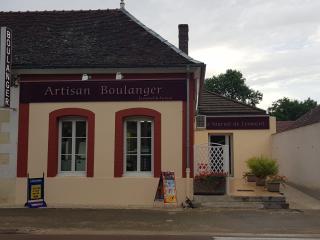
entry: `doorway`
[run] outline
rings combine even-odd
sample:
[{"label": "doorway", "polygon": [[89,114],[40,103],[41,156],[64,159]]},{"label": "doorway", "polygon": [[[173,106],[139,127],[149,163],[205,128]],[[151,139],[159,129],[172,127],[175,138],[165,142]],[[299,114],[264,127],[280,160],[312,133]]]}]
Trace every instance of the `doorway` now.
[{"label": "doorway", "polygon": [[[209,146],[226,146],[226,148],[223,148],[221,151],[221,157],[224,159],[222,160],[224,164],[228,164],[229,168],[229,173],[232,177],[233,173],[232,154],[232,135],[228,134],[210,134],[209,137]],[[210,158],[213,159],[213,158],[214,157]]]}]

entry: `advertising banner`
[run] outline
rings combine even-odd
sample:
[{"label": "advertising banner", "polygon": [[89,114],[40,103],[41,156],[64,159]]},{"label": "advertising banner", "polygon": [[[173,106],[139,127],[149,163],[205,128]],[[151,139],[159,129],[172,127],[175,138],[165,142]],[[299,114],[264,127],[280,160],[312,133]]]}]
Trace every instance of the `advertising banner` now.
[{"label": "advertising banner", "polygon": [[158,186],[155,198],[155,201],[160,201],[164,203],[165,204],[177,204],[177,198],[176,187],[175,176],[174,172],[162,172],[160,177]]},{"label": "advertising banner", "polygon": [[89,80],[85,81],[41,82],[22,82],[20,85],[20,103],[45,102],[73,102],[108,101],[167,101],[186,100],[186,80],[104,80],[95,81],[93,80]]},{"label": "advertising banner", "polygon": [[12,32],[9,28],[5,27],[1,27],[0,46],[0,107],[5,107],[9,108],[10,106],[10,98],[11,92],[10,94],[12,68]]},{"label": "advertising banner", "polygon": [[45,207],[47,206],[45,201],[44,200],[44,176],[41,178],[29,178],[28,176],[27,185],[27,201],[25,205],[26,207],[33,208]]},{"label": "advertising banner", "polygon": [[251,117],[206,117],[206,128],[212,130],[225,130],[229,129],[240,130],[252,130],[265,129],[269,129],[269,116],[253,116]]}]

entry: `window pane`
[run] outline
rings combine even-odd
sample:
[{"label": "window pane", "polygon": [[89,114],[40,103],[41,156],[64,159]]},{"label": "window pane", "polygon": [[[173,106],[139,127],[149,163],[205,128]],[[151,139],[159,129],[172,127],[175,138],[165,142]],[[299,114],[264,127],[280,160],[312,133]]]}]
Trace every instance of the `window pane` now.
[{"label": "window pane", "polygon": [[151,155],[141,155],[141,171],[151,171]]},{"label": "window pane", "polygon": [[76,153],[74,154],[84,154],[85,156],[86,152],[86,138],[76,138]]},{"label": "window pane", "polygon": [[127,153],[134,154],[138,153],[137,152],[137,138],[127,138]]},{"label": "window pane", "polygon": [[62,138],[61,143],[61,154],[72,154],[72,138]]},{"label": "window pane", "polygon": [[86,121],[77,121],[76,124],[76,137],[86,137]]},{"label": "window pane", "polygon": [[135,121],[127,121],[126,124],[127,122],[126,126],[127,124],[127,137],[137,137],[137,122]]},{"label": "window pane", "polygon": [[151,121],[141,121],[141,137],[151,137]]},{"label": "window pane", "polygon": [[86,155],[76,155],[75,166],[75,171],[85,171],[86,169]]},{"label": "window pane", "polygon": [[141,154],[151,154],[151,138],[141,138]]},{"label": "window pane", "polygon": [[71,171],[71,159],[72,159],[71,155],[61,155],[61,171]]},{"label": "window pane", "polygon": [[126,158],[126,171],[137,171],[137,155],[127,155]]},{"label": "window pane", "polygon": [[72,122],[70,121],[63,121],[62,124],[62,137],[72,137]]}]

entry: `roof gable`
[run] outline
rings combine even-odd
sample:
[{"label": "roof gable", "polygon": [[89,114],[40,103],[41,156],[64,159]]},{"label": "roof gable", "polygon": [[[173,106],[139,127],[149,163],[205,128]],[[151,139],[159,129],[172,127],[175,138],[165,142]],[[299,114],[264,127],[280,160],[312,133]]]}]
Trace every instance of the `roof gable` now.
[{"label": "roof gable", "polygon": [[194,64],[199,63],[181,52],[172,45],[165,42],[165,40],[143,25],[125,10],[115,9],[111,10],[59,11],[27,12],[0,12],[0,26],[7,26],[13,30],[13,68],[62,68],[101,67],[105,68],[110,67],[144,67]]},{"label": "roof gable", "polygon": [[203,115],[213,116],[218,115],[265,115],[266,111],[246,104],[233,100],[212,92],[206,91],[208,90],[203,89],[200,94],[198,108],[198,114]]},{"label": "roof gable", "polygon": [[308,112],[299,118],[291,124],[290,125],[289,127],[284,130],[285,131],[301,127],[313,124],[320,122],[320,105],[319,105]]}]

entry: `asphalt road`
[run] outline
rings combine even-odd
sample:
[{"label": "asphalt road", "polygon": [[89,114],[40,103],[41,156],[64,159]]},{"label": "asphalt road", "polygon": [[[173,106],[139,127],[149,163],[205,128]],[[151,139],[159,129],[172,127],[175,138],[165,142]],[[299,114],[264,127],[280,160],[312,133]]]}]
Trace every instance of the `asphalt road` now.
[{"label": "asphalt road", "polygon": [[165,240],[224,240],[319,240],[319,238],[289,238],[283,237],[279,238],[261,237],[245,237],[241,236],[227,237],[205,236],[194,236],[196,235],[191,236],[171,235],[131,235],[133,236],[125,235],[34,235],[18,234],[10,235],[4,234],[0,234],[0,240],[41,240],[45,239],[46,240]]},{"label": "asphalt road", "polygon": [[171,236],[155,235],[143,236],[139,235],[129,236],[121,236],[107,235],[103,236],[95,235],[0,235],[0,240],[165,240],[212,240],[213,238],[209,236]]},{"label": "asphalt road", "polygon": [[[3,237],[11,236],[16,238],[26,233],[25,237],[32,234],[47,234],[47,236],[57,234],[65,234],[79,235],[88,234],[95,235],[99,240],[98,235],[122,235],[132,236],[131,239],[138,235],[144,235],[146,240],[148,235],[161,235],[165,236],[176,235],[185,235],[184,239],[190,239],[189,236],[198,236],[199,239],[209,239],[203,236],[229,236],[234,234],[241,235],[250,234],[254,236],[258,235],[273,236],[283,235],[286,236],[320,236],[320,211],[316,210],[308,211],[284,210],[259,210],[219,209],[214,210],[206,209],[174,209],[170,210],[166,209],[163,210],[131,209],[22,209],[0,209],[0,239],[11,239]],[[65,237],[73,237],[69,235]],[[174,239],[180,239],[176,237]]]}]

